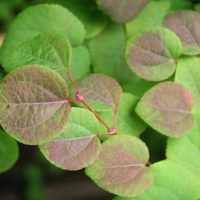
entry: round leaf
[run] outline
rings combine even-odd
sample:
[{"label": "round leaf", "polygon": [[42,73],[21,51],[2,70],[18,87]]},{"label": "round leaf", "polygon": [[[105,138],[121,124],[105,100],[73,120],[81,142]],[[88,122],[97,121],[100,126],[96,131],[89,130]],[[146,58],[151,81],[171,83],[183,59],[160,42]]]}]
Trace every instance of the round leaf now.
[{"label": "round leaf", "polygon": [[[97,111],[103,111],[111,109],[117,107],[121,99],[122,94],[122,90],[120,85],[115,80],[108,76],[100,74],[92,74],[78,81],[77,82],[78,86],[81,93],[85,101],[92,106],[93,109]],[[74,93],[74,89],[71,89],[71,96],[74,96],[75,92]]]},{"label": "round leaf", "polygon": [[43,33],[27,41],[14,50],[7,59],[6,64],[6,69],[7,71],[11,71],[17,68],[18,67],[25,65],[35,64],[39,64],[50,67],[50,68],[55,69],[63,69],[63,67],[69,67],[71,63],[70,64],[71,58],[71,46],[68,40],[56,34],[48,33]]},{"label": "round leaf", "polygon": [[136,16],[145,6],[149,1],[149,0],[110,0],[97,0],[98,3],[101,9],[105,11],[114,21],[122,23],[128,21]]},{"label": "round leaf", "polygon": [[189,132],[192,128],[194,124],[194,120],[191,111],[193,107],[193,98],[191,93],[187,89],[180,85],[176,83],[170,82],[165,82],[159,84],[155,86],[144,94],[144,95],[139,102],[136,108],[136,111],[141,118],[148,124],[157,131],[158,131],[165,135],[173,137],[177,137],[185,134]]},{"label": "round leaf", "polygon": [[0,173],[1,173],[8,170],[9,169],[13,166],[18,158],[19,154],[19,151],[17,142],[11,138],[4,132],[1,129],[0,132]]},{"label": "round leaf", "polygon": [[56,33],[60,35],[69,40],[72,45],[78,45],[82,43],[84,39],[85,33],[84,27],[81,23],[71,12],[64,8],[58,5],[47,5],[44,4],[31,7],[25,10],[20,14],[18,16],[14,21],[11,26],[6,36],[2,51],[2,61],[4,68],[8,71],[6,68],[7,64],[7,60],[13,50],[14,50],[23,43],[28,40],[42,33]]},{"label": "round leaf", "polygon": [[60,135],[66,124],[70,110],[70,105],[64,101],[67,99],[68,93],[67,86],[63,79],[55,72],[48,68],[34,65],[36,66],[22,67],[8,74],[3,81],[0,91],[1,96],[0,103],[0,124],[12,137],[21,142],[27,144],[40,144],[51,140]]},{"label": "round leaf", "polygon": [[177,34],[177,35],[180,39],[183,45],[183,53],[187,55],[196,55],[200,53],[200,37],[199,39],[200,32],[200,14],[196,12],[192,11],[176,11],[178,12],[171,13],[167,16],[164,23],[166,27],[170,29]]},{"label": "round leaf", "polygon": [[87,166],[93,162],[99,154],[100,150],[100,142],[96,134],[100,132],[104,131],[104,127],[100,126],[98,121],[91,112],[85,109],[81,108],[73,108],[71,115],[67,124],[64,130],[60,136],[54,140],[49,143],[41,145],[40,149],[46,158],[53,164],[63,169],[72,170],[78,170],[83,168]]},{"label": "round leaf", "polygon": [[127,47],[127,60],[129,65],[134,72],[140,77],[146,80],[153,81],[159,81],[164,80],[170,77],[175,71],[176,63],[175,59],[178,58],[181,53],[181,45],[179,40],[177,36],[172,32],[166,29],[162,28],[154,28],[147,31],[143,32],[139,35],[135,36],[129,40]]},{"label": "round leaf", "polygon": [[146,146],[142,141],[135,137],[129,136],[114,136],[103,143],[100,155],[94,162],[94,163],[86,168],[86,173],[97,185],[106,190],[115,194],[122,196],[134,196],[139,195],[145,192],[151,185],[153,181],[153,177],[149,170],[145,165],[147,162],[149,157],[148,150]]}]

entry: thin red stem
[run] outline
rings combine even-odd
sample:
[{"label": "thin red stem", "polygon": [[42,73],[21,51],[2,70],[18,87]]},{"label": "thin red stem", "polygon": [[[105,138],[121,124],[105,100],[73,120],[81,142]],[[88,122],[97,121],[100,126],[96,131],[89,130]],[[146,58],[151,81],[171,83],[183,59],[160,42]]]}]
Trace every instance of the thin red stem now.
[{"label": "thin red stem", "polygon": [[90,110],[101,123],[109,130],[110,128],[108,125],[96,112],[88,103],[83,100],[81,102],[86,106],[88,110]]},{"label": "thin red stem", "polygon": [[68,68],[67,67],[66,72],[67,74],[69,79],[73,85],[77,93],[80,94],[80,92],[77,84],[76,83],[73,79]]},{"label": "thin red stem", "polygon": [[108,124],[102,119],[90,105],[85,101],[84,102],[83,96],[82,96],[77,84],[72,77],[68,68],[67,68],[66,72],[68,77],[72,84],[76,92],[76,100],[66,100],[66,102],[80,102],[85,105],[88,110],[92,112],[99,121],[107,128],[109,136],[110,135],[111,135],[115,134],[116,130],[115,131],[115,126],[114,128],[110,128]]}]

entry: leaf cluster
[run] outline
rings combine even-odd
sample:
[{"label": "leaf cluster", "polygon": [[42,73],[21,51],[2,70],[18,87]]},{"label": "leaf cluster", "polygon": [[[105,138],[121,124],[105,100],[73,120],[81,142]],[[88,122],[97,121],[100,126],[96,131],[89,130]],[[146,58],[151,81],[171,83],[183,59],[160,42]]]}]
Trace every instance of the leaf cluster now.
[{"label": "leaf cluster", "polygon": [[[0,60],[6,76],[0,70],[0,124],[2,128],[0,132],[0,172],[4,172],[14,165],[18,157],[18,142],[29,145],[38,145],[45,158],[54,165],[65,170],[77,170],[85,168],[86,175],[90,177],[98,186],[118,196],[115,200],[150,200],[154,199],[169,200],[194,200],[200,197],[199,157],[200,153],[200,111],[200,58],[200,22],[199,5],[195,7],[196,11],[187,9],[192,9],[192,3],[186,0],[168,1],[156,0],[99,0],[95,1],[87,0],[48,0],[48,4],[42,4],[27,8],[15,18],[7,33],[0,52]],[[149,160],[149,151],[146,145],[139,137],[148,126],[167,138],[166,160],[151,164]]]}]

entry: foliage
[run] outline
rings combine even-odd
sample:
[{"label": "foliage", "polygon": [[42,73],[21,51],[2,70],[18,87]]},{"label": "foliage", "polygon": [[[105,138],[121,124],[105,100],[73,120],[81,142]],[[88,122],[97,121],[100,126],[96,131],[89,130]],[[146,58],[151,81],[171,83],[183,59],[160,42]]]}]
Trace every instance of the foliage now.
[{"label": "foliage", "polygon": [[[77,170],[85,168],[86,175],[90,177],[99,187],[118,196],[114,200],[150,200],[154,199],[169,200],[194,200],[200,197],[200,178],[199,174],[200,164],[199,156],[200,152],[200,82],[200,57],[200,22],[199,5],[193,6],[197,11],[191,10],[193,5],[189,0],[166,1],[162,0],[110,1],[104,0],[47,0],[47,4],[36,5],[26,9],[16,17],[8,30],[3,44],[0,50],[0,61],[3,69],[0,69],[0,124],[2,128],[0,132],[0,173],[12,168],[18,157],[18,142],[29,145],[38,145],[41,152],[50,163],[64,170]],[[148,146],[142,140],[142,135],[149,126],[154,130],[152,135],[161,134],[167,138],[166,159],[155,163],[150,162]],[[33,168],[33,173],[37,173],[37,168]],[[150,141],[156,141],[153,135]]]}]

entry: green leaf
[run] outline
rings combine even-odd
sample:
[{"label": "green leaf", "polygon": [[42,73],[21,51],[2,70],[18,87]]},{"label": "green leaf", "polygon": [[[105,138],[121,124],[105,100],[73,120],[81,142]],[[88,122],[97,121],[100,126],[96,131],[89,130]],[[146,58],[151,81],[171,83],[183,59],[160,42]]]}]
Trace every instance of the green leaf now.
[{"label": "green leaf", "polygon": [[175,0],[169,0],[171,5],[171,9],[174,10],[180,10],[189,9],[193,9],[193,5],[192,1],[188,0],[179,0],[173,1]]},{"label": "green leaf", "polygon": [[107,14],[111,17],[111,19],[115,21],[116,22],[123,23],[130,20],[139,14],[149,1],[149,0],[110,0],[97,0],[98,3],[101,9]]},{"label": "green leaf", "polygon": [[48,143],[41,145],[40,149],[48,161],[49,160],[52,164],[63,169],[72,170],[76,170],[84,168],[90,164],[96,159],[100,152],[100,142],[96,134],[103,131],[104,129],[99,123],[99,122],[91,112],[85,109],[81,108],[73,108],[69,120],[62,133],[59,137],[52,141]]},{"label": "green leaf", "polygon": [[154,184],[147,192],[140,196],[135,198],[120,198],[120,197],[113,199],[116,200],[153,200],[157,199],[162,200],[188,200],[197,199],[199,196],[199,191],[200,183],[199,179],[183,166],[175,162],[168,160],[166,160],[153,164],[150,168],[154,175]]},{"label": "green leaf", "polygon": [[166,15],[165,21],[164,23],[166,27],[170,29],[177,34],[181,41],[183,46],[183,54],[190,55],[198,55],[200,52],[200,42],[199,37],[200,31],[200,15],[198,12],[190,11],[176,11],[178,12],[170,13],[167,17]]},{"label": "green leaf", "polygon": [[70,111],[70,105],[65,101],[68,96],[68,90],[65,82],[57,73],[48,68],[34,65],[35,66],[22,67],[12,72],[6,76],[0,89],[1,96],[0,103],[0,124],[10,136],[25,144],[39,144],[47,142],[59,136],[63,130],[68,119]]},{"label": "green leaf", "polygon": [[97,185],[106,190],[112,193],[123,196],[134,196],[139,195],[143,193],[150,187],[153,182],[153,177],[149,170],[145,165],[148,162],[149,156],[148,150],[145,144],[139,139],[135,137],[129,136],[114,136],[102,144],[101,152],[98,158],[94,162],[94,163],[86,168],[86,173]]},{"label": "green leaf", "polygon": [[104,29],[107,22],[106,18],[105,17],[99,9],[98,11],[95,1],[87,0],[49,0],[46,2],[51,3],[58,3],[62,5],[68,9],[75,15],[79,18],[79,20],[83,23],[86,30],[86,38],[91,38],[97,35]]},{"label": "green leaf", "polygon": [[48,33],[43,33],[33,38],[28,40],[24,43],[12,51],[11,55],[7,58],[6,65],[6,69],[7,71],[11,71],[15,69],[24,65],[39,64],[50,67],[52,69],[62,69],[71,65],[71,46],[69,42],[64,38],[63,37],[56,34]]},{"label": "green leaf", "polygon": [[19,151],[17,142],[8,136],[6,133],[1,130],[0,131],[0,173],[4,172],[8,170],[14,165],[17,160],[19,155]]},{"label": "green leaf", "polygon": [[[110,77],[102,74],[91,74],[84,78],[77,81],[77,83],[79,87],[80,92],[82,95],[85,101],[96,111],[103,111],[115,108],[118,106],[121,100],[122,92],[121,85],[120,87],[119,83]],[[75,94],[74,88],[71,87],[70,94],[73,100],[73,98]],[[77,103],[77,105],[81,105],[83,104]]]},{"label": "green leaf", "polygon": [[[165,1],[160,1],[158,2],[152,1],[149,3],[147,5],[138,16],[126,24],[126,30],[128,38],[137,34],[138,32],[146,30],[146,29],[158,26],[162,26],[163,20],[168,11],[169,11],[170,5],[169,1]],[[152,17],[149,17],[150,16]]]},{"label": "green leaf", "polygon": [[153,185],[148,191],[141,195],[137,197],[132,197],[128,198],[124,197],[117,197],[112,200],[153,200],[157,199],[162,200],[180,200],[177,196],[168,190],[160,186]]},{"label": "green leaf", "polygon": [[91,70],[90,69],[91,61],[89,52],[87,48],[83,46],[81,46],[73,48],[72,53],[72,62],[69,68],[72,75],[75,80],[79,79],[89,74],[90,74]]},{"label": "green leaf", "polygon": [[85,35],[85,31],[83,26],[79,20],[68,10],[58,5],[43,5],[45,4],[32,7],[25,10],[15,19],[10,28],[6,36],[5,42],[3,46],[2,53],[2,59],[3,65],[6,70],[7,60],[11,53],[15,49],[28,40],[42,33],[56,33],[60,35],[69,40],[72,46],[81,44],[83,42]]},{"label": "green leaf", "polygon": [[181,53],[181,44],[177,36],[172,32],[166,29],[162,28],[156,28],[147,30],[136,36],[134,36],[128,41],[127,48],[127,60],[129,65],[134,72],[140,77],[146,80],[153,81],[159,81],[164,80],[170,77],[174,73],[176,65],[175,59],[179,57]]},{"label": "green leaf", "polygon": [[193,98],[191,93],[187,89],[180,85],[176,83],[170,82],[164,82],[155,86],[144,94],[144,95],[139,102],[136,108],[136,113],[148,124],[157,131],[165,135],[173,137],[178,137],[183,135],[187,133],[192,129],[194,124],[194,120],[193,116],[191,112],[193,108]]},{"label": "green leaf", "polygon": [[[117,111],[116,125],[117,133],[118,135],[123,134],[131,135],[135,136],[139,136],[145,129],[146,128],[146,124],[135,114],[134,109],[138,100],[139,99],[135,96],[127,93],[124,93],[122,97],[121,103],[119,104],[118,113]],[[105,112],[101,112],[100,114],[105,121],[112,127],[113,123],[114,114],[113,111],[109,111]]]},{"label": "green leaf", "polygon": [[198,113],[200,110],[200,81],[199,83],[200,77],[200,67],[199,69],[200,64],[200,60],[199,58],[191,57],[186,57],[178,60],[178,64],[176,73],[175,78],[175,82],[179,83],[188,89],[192,94],[194,98],[195,102],[195,109]]},{"label": "green leaf", "polygon": [[193,130],[191,130],[190,134],[182,138],[178,139],[170,139],[168,140],[167,151],[167,158],[178,163],[188,169],[193,175],[199,179],[200,179],[200,136],[199,134],[200,130],[200,126],[199,119],[200,121],[200,116],[199,114],[195,116],[196,121],[196,125]]},{"label": "green leaf", "polygon": [[[72,48],[72,54],[71,63],[69,67],[70,73],[75,81],[82,78],[86,76],[91,73],[90,64],[91,66],[91,61],[89,52],[87,48],[83,46],[80,46]],[[71,83],[68,78],[67,74],[65,70],[60,70],[58,71],[57,71],[64,79],[67,83],[71,84]]]},{"label": "green leaf", "polygon": [[126,63],[125,57],[125,53],[126,39],[123,26],[119,24],[111,23],[110,23],[103,32],[90,41],[89,46],[89,50],[90,50],[93,69],[95,73],[103,73],[108,75],[114,78],[120,82],[128,82],[133,78],[133,74]]},{"label": "green leaf", "polygon": [[155,184],[159,186],[161,186],[173,193],[178,199],[182,200],[186,200],[197,199],[198,196],[199,198],[199,191],[200,183],[199,179],[188,170],[181,165],[175,162],[171,161],[167,160],[169,161],[164,161],[157,163],[152,166],[153,173],[155,178]]}]

